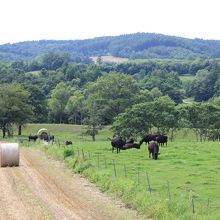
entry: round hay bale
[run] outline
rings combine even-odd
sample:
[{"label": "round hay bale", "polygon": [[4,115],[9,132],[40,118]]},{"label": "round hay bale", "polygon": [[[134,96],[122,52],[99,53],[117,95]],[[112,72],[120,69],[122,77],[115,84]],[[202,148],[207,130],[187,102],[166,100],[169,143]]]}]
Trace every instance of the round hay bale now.
[{"label": "round hay bale", "polygon": [[0,143],[0,163],[1,167],[12,166],[19,166],[19,147],[18,143]]}]

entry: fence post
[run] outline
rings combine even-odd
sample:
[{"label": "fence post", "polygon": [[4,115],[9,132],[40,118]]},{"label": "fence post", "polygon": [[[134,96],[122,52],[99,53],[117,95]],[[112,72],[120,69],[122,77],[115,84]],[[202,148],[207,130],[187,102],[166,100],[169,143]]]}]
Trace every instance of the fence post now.
[{"label": "fence post", "polygon": [[106,156],[105,159],[105,169],[107,169],[107,165]]},{"label": "fence post", "polygon": [[167,181],[167,182],[168,196],[169,200],[171,200],[170,187],[169,181]]},{"label": "fence post", "polygon": [[79,152],[79,148],[77,146],[78,159],[80,154]]},{"label": "fence post", "polygon": [[207,208],[207,212],[209,215],[209,210],[210,200],[208,197]]},{"label": "fence post", "polygon": [[97,156],[98,160],[98,171],[100,168],[100,157],[99,152]]},{"label": "fence post", "polygon": [[146,175],[148,184],[148,189],[151,195],[151,188],[150,184],[149,177],[148,173],[146,171]]},{"label": "fence post", "polygon": [[139,186],[140,182],[140,178],[139,169],[139,165],[137,168],[137,183]]},{"label": "fence post", "polygon": [[85,158],[84,151],[82,147],[82,151],[83,161]]},{"label": "fence post", "polygon": [[58,138],[58,144],[60,148],[60,142]]},{"label": "fence post", "polygon": [[192,211],[194,215],[195,212],[195,207],[194,194],[192,197]]},{"label": "fence post", "polygon": [[113,159],[114,171],[115,178],[117,175],[116,168],[116,164],[115,159]]},{"label": "fence post", "polygon": [[124,164],[124,175],[126,179],[127,177],[127,173],[126,164]]}]

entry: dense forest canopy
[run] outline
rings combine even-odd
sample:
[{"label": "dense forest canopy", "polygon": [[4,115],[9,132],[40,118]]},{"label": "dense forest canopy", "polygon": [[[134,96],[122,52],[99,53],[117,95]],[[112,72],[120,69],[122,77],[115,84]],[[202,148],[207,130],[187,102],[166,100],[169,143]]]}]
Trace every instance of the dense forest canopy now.
[{"label": "dense forest canopy", "polygon": [[[192,40],[161,35],[137,34],[115,37],[105,37],[82,41],[50,41],[28,42],[0,46],[0,57],[7,59],[0,61],[0,104],[8,108],[1,108],[0,115],[0,128],[3,132],[3,135],[11,133],[12,124],[17,124],[20,134],[23,123],[30,122],[40,123],[44,122],[55,123],[64,123],[87,124],[88,128],[87,132],[95,141],[95,136],[102,125],[113,124],[113,128],[117,134],[120,130],[128,136],[133,133],[137,136],[156,127],[159,131],[167,132],[171,129],[173,133],[178,127],[184,126],[181,121],[185,121],[188,127],[200,126],[195,132],[203,137],[204,128],[209,129],[219,129],[220,122],[216,119],[219,115],[220,77],[220,59],[210,57],[217,57],[219,41]],[[161,59],[156,54],[154,59],[130,59],[124,63],[102,62],[102,55],[107,53],[118,56],[131,58],[138,57],[142,58],[153,48],[157,51],[159,42],[164,54],[164,48],[175,48],[180,46],[194,53],[180,59],[175,55],[175,59],[166,56]],[[209,110],[214,112],[209,118],[202,117],[207,121],[200,121],[199,125],[193,122],[194,116],[189,116],[191,109],[200,111],[204,111],[204,116]],[[97,62],[93,63],[89,56],[97,55]],[[184,103],[190,103],[191,107],[186,107]],[[14,93],[21,94],[14,97]],[[131,120],[132,115],[137,116]],[[201,104],[193,104],[197,101]],[[18,101],[14,101],[17,96]]]},{"label": "dense forest canopy", "polygon": [[32,41],[0,45],[0,60],[22,59],[29,60],[40,56],[45,53],[52,52],[66,53],[69,54],[70,58],[76,62],[87,63],[89,62],[89,57],[100,55],[110,55],[118,57],[122,57],[131,59],[144,58],[160,58],[189,59],[198,57],[215,58],[220,58],[220,41],[214,40],[193,39],[150,33],[137,33],[135,34],[131,34],[111,37],[100,37],[92,39],[82,40],[48,40]]}]

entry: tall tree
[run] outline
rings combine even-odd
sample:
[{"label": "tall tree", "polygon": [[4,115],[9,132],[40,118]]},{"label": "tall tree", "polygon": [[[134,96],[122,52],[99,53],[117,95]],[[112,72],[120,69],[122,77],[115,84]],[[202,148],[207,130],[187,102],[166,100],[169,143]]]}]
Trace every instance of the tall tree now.
[{"label": "tall tree", "polygon": [[87,106],[87,112],[86,116],[84,120],[84,124],[87,126],[86,134],[90,135],[91,136],[93,141],[95,141],[95,137],[102,128],[103,123],[102,118],[100,115],[100,112],[97,105],[96,104],[96,98],[91,96],[90,97],[89,101],[88,99],[86,104]]},{"label": "tall tree", "polygon": [[19,128],[19,130],[18,134],[21,134],[21,126],[28,122],[30,122],[32,119],[33,114],[32,107],[29,100],[30,94],[27,90],[24,89],[22,85],[16,84],[4,84],[0,85],[0,107],[1,105],[0,112],[0,127],[3,132],[3,137],[5,137],[7,131],[10,135],[10,129],[12,126],[12,124],[17,124]]},{"label": "tall tree", "polygon": [[66,85],[62,82],[58,84],[57,85],[52,91],[51,96],[51,97],[49,100],[49,106],[50,114],[53,119],[54,122],[58,122],[61,123],[65,122],[65,109],[67,104],[70,97],[73,93],[74,89],[73,88]]},{"label": "tall tree", "polygon": [[85,112],[85,98],[82,92],[80,91],[76,91],[73,96],[70,97],[66,106],[65,110],[68,115],[68,120],[71,121],[76,124],[81,124],[82,126],[83,120],[83,112]]},{"label": "tall tree", "polygon": [[24,85],[25,89],[26,89],[29,91],[30,95],[29,102],[31,103],[33,112],[34,113],[33,120],[34,123],[44,123],[48,121],[48,109],[46,97],[43,92],[40,88],[34,85]]},{"label": "tall tree", "polygon": [[87,88],[85,94],[89,100],[91,94],[96,100],[96,105],[102,117],[105,121],[105,123],[111,123],[113,118],[126,109],[131,107],[135,102],[135,97],[138,92],[138,87],[137,83],[132,76],[127,75],[120,73],[110,73],[99,78],[98,78],[96,82],[90,84]]},{"label": "tall tree", "polygon": [[183,94],[182,89],[182,84],[180,79],[177,73],[173,71],[170,72],[166,70],[154,70],[150,75],[150,76],[145,77],[146,87],[146,88],[150,90],[156,87],[161,91],[163,95],[167,95],[177,103],[182,103]]},{"label": "tall tree", "polygon": [[209,128],[210,129],[215,128],[220,125],[220,119],[219,121],[220,116],[220,112],[219,108],[214,105],[210,103],[194,103],[192,104],[182,105],[181,108],[182,113],[182,117],[185,119],[188,124],[188,126],[194,130],[196,134],[197,141],[199,140],[201,141],[206,140]]}]

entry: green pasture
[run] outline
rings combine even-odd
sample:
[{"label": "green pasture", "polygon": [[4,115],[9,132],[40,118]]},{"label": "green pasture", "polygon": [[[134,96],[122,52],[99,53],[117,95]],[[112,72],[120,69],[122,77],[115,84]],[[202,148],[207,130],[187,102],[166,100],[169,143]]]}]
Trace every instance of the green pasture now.
[{"label": "green pasture", "polygon": [[67,140],[73,140],[73,145],[67,148],[57,142],[47,145],[41,142],[31,143],[24,141],[20,143],[21,146],[28,147],[38,147],[57,159],[63,160],[69,168],[85,176],[99,187],[101,191],[106,191],[114,197],[119,197],[130,207],[145,215],[150,218],[159,219],[220,219],[220,142],[196,142],[194,133],[188,129],[183,129],[177,132],[173,142],[168,142],[168,146],[160,147],[160,154],[158,160],[153,160],[148,158],[147,144],[143,144],[140,150],[134,149],[123,151],[119,154],[111,152],[111,145],[108,139],[112,134],[108,127],[102,130],[97,137],[97,142],[92,142],[90,137],[82,134],[85,130],[82,126],[70,125],[49,125],[35,124],[24,127],[22,139],[26,140],[27,135],[36,133],[39,128],[47,128],[55,137],[60,142]]},{"label": "green pasture", "polygon": [[184,82],[191,81],[195,79],[195,76],[191,75],[181,75],[180,78],[181,81]]},{"label": "green pasture", "polygon": [[24,73],[27,75],[32,75],[37,76],[41,74],[41,71],[31,71],[29,72]]}]

